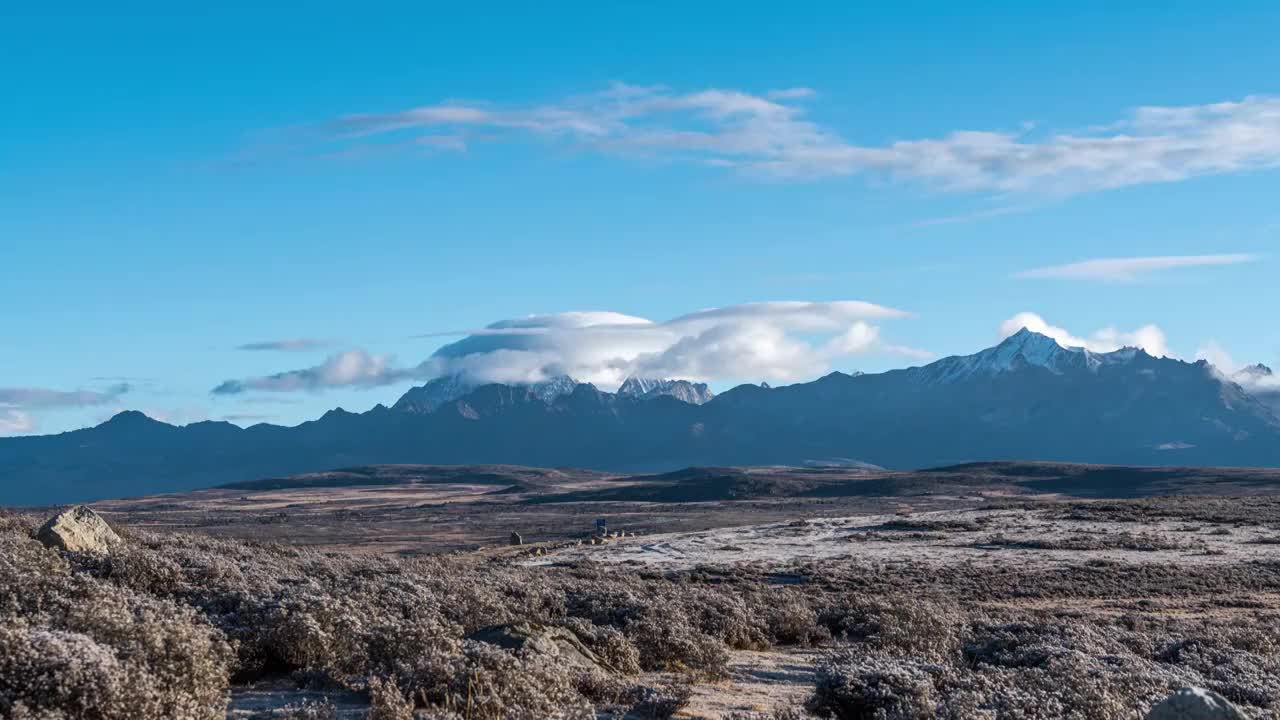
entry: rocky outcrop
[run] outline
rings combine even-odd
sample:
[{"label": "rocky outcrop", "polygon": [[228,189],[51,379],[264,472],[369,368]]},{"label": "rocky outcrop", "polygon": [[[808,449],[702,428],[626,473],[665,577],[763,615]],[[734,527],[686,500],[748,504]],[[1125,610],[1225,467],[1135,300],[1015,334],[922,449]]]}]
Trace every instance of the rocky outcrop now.
[{"label": "rocky outcrop", "polygon": [[1184,688],[1175,692],[1151,708],[1144,720],[1246,720],[1246,716],[1229,701],[1213,691],[1200,688]]},{"label": "rocky outcrop", "polygon": [[76,506],[50,518],[37,532],[37,539],[47,547],[73,552],[92,552],[105,553],[122,540],[97,513],[85,506]]},{"label": "rocky outcrop", "polygon": [[470,635],[468,639],[491,644],[513,651],[527,651],[535,654],[556,656],[573,665],[586,669],[610,670],[609,666],[593,652],[571,631],[565,628],[528,623],[517,623],[483,628]]}]

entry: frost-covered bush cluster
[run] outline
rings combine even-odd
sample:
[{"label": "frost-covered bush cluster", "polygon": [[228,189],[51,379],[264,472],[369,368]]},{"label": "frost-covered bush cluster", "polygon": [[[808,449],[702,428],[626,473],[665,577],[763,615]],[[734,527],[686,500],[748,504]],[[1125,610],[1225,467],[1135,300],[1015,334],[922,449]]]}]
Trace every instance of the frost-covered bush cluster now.
[{"label": "frost-covered bush cluster", "polygon": [[[1260,719],[1280,712],[1280,619],[1263,599],[1280,594],[1280,564],[1141,566],[1098,563],[980,567],[846,561],[793,566],[666,571],[589,564],[531,569],[487,556],[390,558],[252,544],[193,535],[124,532],[125,541],[104,554],[61,553],[41,546],[26,519],[0,515],[0,717],[24,720],[222,718],[229,685],[274,677],[366,694],[376,720],[586,719],[608,710],[655,718],[668,716],[688,700],[688,684],[724,676],[730,651],[804,645],[834,648],[819,666],[809,706],[760,717],[913,718],[1130,718],[1175,687],[1192,684],[1215,690]],[[562,653],[553,642],[508,648],[472,637],[482,629],[517,624],[529,632],[573,638],[578,651]],[[280,717],[328,718],[332,706],[293,707]]]},{"label": "frost-covered bush cluster", "polygon": [[[680,694],[667,687],[645,687],[636,677],[647,669],[694,679],[723,675],[729,648],[763,648],[820,637],[811,607],[792,589],[714,587],[680,577],[584,568],[540,570],[459,557],[406,559],[328,553],[191,536],[124,531],[126,541],[104,554],[58,553],[32,540],[30,523],[8,516],[0,527],[0,716],[28,718],[118,718],[221,717],[230,683],[290,674],[309,683],[344,687],[368,693],[378,718],[589,718],[597,707],[641,707],[658,717],[680,706]],[[468,638],[482,628],[513,623],[571,630],[598,663],[585,667],[537,648],[507,649]]]},{"label": "frost-covered bush cluster", "polygon": [[77,568],[73,560],[45,548],[29,537],[30,528],[12,517],[0,517],[0,718],[55,720],[59,718],[212,718],[220,715],[235,657],[227,638],[198,612],[184,603],[99,580]]},{"label": "frost-covered bush cluster", "polygon": [[1022,720],[1133,718],[1178,687],[1195,686],[1213,689],[1259,719],[1280,713],[1280,614],[1250,613],[1246,622],[1221,618],[1192,618],[1177,614],[1142,617],[1129,614],[1030,611],[990,608],[956,612],[943,605],[901,597],[892,612],[856,607],[850,616],[874,618],[851,625],[873,630],[849,632],[849,645],[828,655],[816,672],[816,691],[808,706],[820,715],[848,720],[1015,718]]}]

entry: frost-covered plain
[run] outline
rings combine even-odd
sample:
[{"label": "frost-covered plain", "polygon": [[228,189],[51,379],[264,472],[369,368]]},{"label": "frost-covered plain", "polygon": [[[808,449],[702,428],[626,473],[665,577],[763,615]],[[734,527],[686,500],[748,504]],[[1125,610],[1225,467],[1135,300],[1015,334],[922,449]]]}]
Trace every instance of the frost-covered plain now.
[{"label": "frost-covered plain", "polygon": [[1261,525],[1226,526],[1169,519],[1134,522],[1071,516],[1046,510],[1013,509],[1009,510],[948,510],[903,514],[873,514],[787,521],[707,530],[616,538],[603,545],[553,545],[546,554],[525,561],[532,565],[589,560],[596,562],[638,564],[680,569],[709,565],[767,566],[812,561],[907,562],[926,565],[1073,565],[1089,559],[1129,563],[1226,564],[1280,559],[1280,533]]},{"label": "frost-covered plain", "polygon": [[[102,504],[105,516],[124,538],[105,555],[45,549],[32,535],[42,514],[0,515],[0,716],[19,718],[295,718],[346,717],[458,719],[633,717],[779,718],[1134,718],[1174,688],[1192,684],[1220,692],[1253,718],[1275,717],[1280,708],[1280,501],[1267,495],[1079,500],[995,491],[844,498],[759,498],[724,502],[544,502],[484,486],[456,483],[448,487],[311,487],[207,492]],[[572,477],[573,493],[617,489],[608,478]],[[589,528],[606,517],[611,537],[591,540]],[[511,530],[523,530],[523,545],[506,544]],[[443,535],[448,554],[427,552]]]}]

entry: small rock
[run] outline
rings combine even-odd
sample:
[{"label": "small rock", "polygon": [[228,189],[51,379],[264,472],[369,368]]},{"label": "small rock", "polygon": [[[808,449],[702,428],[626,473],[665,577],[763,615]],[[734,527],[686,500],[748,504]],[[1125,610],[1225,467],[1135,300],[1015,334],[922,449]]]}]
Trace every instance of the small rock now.
[{"label": "small rock", "polygon": [[517,532],[511,532],[509,540],[509,544],[513,546],[518,546],[523,544],[523,540],[521,535]]},{"label": "small rock", "polygon": [[121,539],[97,513],[85,506],[77,506],[51,517],[37,532],[37,539],[47,547],[74,552],[91,552],[106,553],[113,546],[120,543]]},{"label": "small rock", "polygon": [[528,623],[492,626],[480,629],[467,638],[471,640],[488,643],[509,650],[523,650],[537,654],[557,656],[569,663],[587,669],[610,669],[608,665],[592,651],[571,631],[565,628]]},{"label": "small rock", "polygon": [[1190,687],[1178,690],[1151,708],[1144,720],[1246,720],[1246,716],[1229,701],[1213,691]]}]

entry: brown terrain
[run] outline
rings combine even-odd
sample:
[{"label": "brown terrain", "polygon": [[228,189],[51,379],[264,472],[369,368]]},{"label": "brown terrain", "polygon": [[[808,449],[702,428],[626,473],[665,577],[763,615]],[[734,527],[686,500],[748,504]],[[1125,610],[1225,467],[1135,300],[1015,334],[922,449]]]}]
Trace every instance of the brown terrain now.
[{"label": "brown terrain", "polygon": [[[209,490],[95,503],[94,509],[124,533],[134,559],[104,566],[71,557],[72,570],[205,609],[250,601],[268,630],[246,629],[219,614],[214,623],[240,642],[238,669],[231,673],[228,718],[349,717],[415,707],[422,718],[581,717],[588,706],[595,717],[772,718],[1136,718],[1173,689],[1191,684],[1220,692],[1253,719],[1280,715],[1280,470],[1114,467],[1004,461],[906,473],[844,468],[697,468],[651,477],[503,466],[377,466],[247,482]],[[399,671],[343,652],[297,636],[303,627],[334,644],[347,633],[338,605],[358,615],[418,613],[418,604],[442,614],[453,670],[405,670],[424,648],[397,650]],[[609,681],[562,680],[530,650],[516,653],[523,677],[454,636],[513,621],[568,628],[607,664]],[[470,707],[477,676],[493,684],[484,710]],[[186,581],[150,579],[156,564],[183,568]],[[415,605],[387,607],[408,582]],[[308,618],[303,626],[277,616],[281,606]],[[466,677],[456,694],[434,690]],[[596,519],[607,521],[607,535],[594,538]]]},{"label": "brown terrain", "polygon": [[806,518],[984,507],[997,500],[1049,503],[1070,499],[1137,498],[1167,495],[1229,497],[1280,496],[1280,470],[1249,468],[1131,468],[1058,463],[999,462],[908,472],[836,468],[753,467],[741,468],[695,468],[659,475],[631,476],[583,470],[495,466],[384,465],[242,482],[208,490],[97,502],[93,506],[104,515],[132,527],[197,531],[214,535],[365,552],[428,553],[469,550],[506,543],[511,532],[519,532],[526,542],[573,541],[591,537],[596,518],[605,518],[612,528],[647,534],[697,531]]}]

